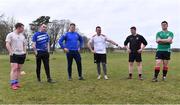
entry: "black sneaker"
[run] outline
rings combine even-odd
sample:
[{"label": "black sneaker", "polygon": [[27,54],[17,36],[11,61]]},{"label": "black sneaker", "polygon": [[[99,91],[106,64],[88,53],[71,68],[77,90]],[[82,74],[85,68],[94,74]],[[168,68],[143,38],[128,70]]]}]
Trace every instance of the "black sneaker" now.
[{"label": "black sneaker", "polygon": [[154,77],[152,80],[152,82],[158,82],[158,79]]},{"label": "black sneaker", "polygon": [[84,78],[83,77],[79,77],[79,80],[84,80]]},{"label": "black sneaker", "polygon": [[130,77],[127,77],[127,79],[132,79],[132,76],[128,76]]},{"label": "black sneaker", "polygon": [[38,80],[36,81],[41,82],[41,79],[39,78],[36,79]]},{"label": "black sneaker", "polygon": [[143,77],[139,77],[139,80],[143,80]]},{"label": "black sneaker", "polygon": [[50,83],[56,83],[56,81],[51,80],[53,79],[48,79],[47,82]]}]

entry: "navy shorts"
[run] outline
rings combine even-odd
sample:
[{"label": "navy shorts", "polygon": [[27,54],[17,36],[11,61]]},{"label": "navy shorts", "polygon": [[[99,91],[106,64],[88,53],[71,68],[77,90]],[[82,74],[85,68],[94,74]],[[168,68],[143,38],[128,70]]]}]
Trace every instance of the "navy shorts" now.
[{"label": "navy shorts", "polygon": [[157,51],[156,53],[156,57],[154,58],[158,59],[165,60],[170,60],[171,53],[167,51]]},{"label": "navy shorts", "polygon": [[99,54],[95,53],[94,56],[94,63],[107,63],[107,59],[106,54]]},{"label": "navy shorts", "polygon": [[10,63],[24,64],[26,58],[26,54],[18,55],[14,54],[10,56]]},{"label": "navy shorts", "polygon": [[134,62],[134,61],[138,62],[142,62],[142,60],[141,53],[129,53],[129,62]]}]

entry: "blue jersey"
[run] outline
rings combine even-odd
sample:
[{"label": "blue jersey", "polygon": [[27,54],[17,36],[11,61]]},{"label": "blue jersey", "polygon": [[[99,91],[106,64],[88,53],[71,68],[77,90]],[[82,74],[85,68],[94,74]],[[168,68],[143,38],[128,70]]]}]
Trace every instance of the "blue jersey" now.
[{"label": "blue jersey", "polygon": [[[70,50],[79,50],[77,49],[82,48],[83,42],[82,36],[81,36],[76,32],[67,32],[66,34],[61,36],[59,40],[59,43],[62,49],[66,48]],[[65,42],[65,43],[62,42],[66,41]]]},{"label": "blue jersey", "polygon": [[49,35],[45,32],[37,32],[33,35],[32,40],[32,41],[36,43],[36,47],[37,51],[48,51],[48,44],[50,40]]}]

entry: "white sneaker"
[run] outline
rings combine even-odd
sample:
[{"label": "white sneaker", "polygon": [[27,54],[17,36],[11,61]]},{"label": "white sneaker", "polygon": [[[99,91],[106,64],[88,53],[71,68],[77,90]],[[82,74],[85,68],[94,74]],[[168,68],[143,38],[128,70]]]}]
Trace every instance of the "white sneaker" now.
[{"label": "white sneaker", "polygon": [[101,79],[101,75],[99,75],[97,79],[100,80]]},{"label": "white sneaker", "polygon": [[108,80],[109,79],[106,74],[104,77],[105,80]]}]

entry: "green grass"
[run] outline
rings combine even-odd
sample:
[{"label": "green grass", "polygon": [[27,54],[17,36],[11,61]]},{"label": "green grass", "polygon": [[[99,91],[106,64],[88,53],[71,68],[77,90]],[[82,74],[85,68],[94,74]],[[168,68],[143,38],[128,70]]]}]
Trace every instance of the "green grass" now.
[{"label": "green grass", "polygon": [[96,66],[93,62],[93,55],[87,53],[82,55],[83,69],[83,73],[86,80],[84,81],[79,81],[77,75],[77,71],[75,61],[73,65],[73,81],[67,81],[66,63],[65,54],[63,53],[57,53],[59,54],[51,55],[50,61],[52,78],[58,82],[55,84],[49,84],[46,82],[46,78],[44,70],[44,67],[42,67],[42,78],[43,82],[39,84],[36,80],[35,67],[35,57],[32,55],[28,55],[27,59],[30,61],[26,61],[23,69],[27,74],[21,77],[21,83],[23,87],[19,90],[15,91],[11,90],[9,86],[9,74],[10,70],[9,61],[9,57],[5,55],[0,55],[0,104],[11,104],[15,103],[20,104],[42,104],[46,103],[50,104],[57,103],[65,104],[69,103],[84,104],[106,104],[104,103],[113,104],[141,104],[145,103],[156,104],[175,104],[180,103],[180,69],[179,59],[180,53],[172,53],[172,59],[170,63],[170,72],[169,70],[167,81],[165,82],[152,83],[151,81],[153,73],[154,63],[154,53],[143,53],[143,69],[145,81],[139,81],[137,77],[137,69],[134,70],[134,80],[127,80],[126,78],[128,75],[127,54],[123,53],[114,53],[108,54],[108,74],[110,78],[108,81],[103,79],[99,80],[95,79],[97,78]]}]

